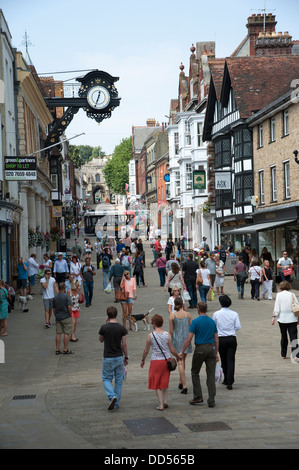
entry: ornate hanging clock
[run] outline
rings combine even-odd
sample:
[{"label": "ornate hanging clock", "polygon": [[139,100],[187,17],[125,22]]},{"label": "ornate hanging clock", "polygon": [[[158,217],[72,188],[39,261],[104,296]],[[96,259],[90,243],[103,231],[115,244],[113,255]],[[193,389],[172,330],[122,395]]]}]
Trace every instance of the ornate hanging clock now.
[{"label": "ornate hanging clock", "polygon": [[86,112],[88,117],[95,119],[97,122],[101,122],[102,120],[111,116],[111,112],[120,104],[120,99],[116,88],[115,87],[114,82],[118,80],[118,77],[113,77],[105,72],[96,70],[89,73],[82,78],[77,78],[77,81],[81,82],[81,86],[78,93],[80,98],[86,98],[86,106],[83,108]]},{"label": "ornate hanging clock", "polygon": [[63,133],[75,115],[81,107],[86,112],[87,117],[91,118],[100,123],[105,119],[110,118],[112,112],[120,103],[120,98],[118,96],[118,92],[114,84],[119,78],[113,77],[105,71],[93,70],[83,77],[75,79],[81,83],[78,93],[78,97],[67,98],[61,97],[45,98],[48,108],[67,107],[62,118],[55,120],[50,127],[50,131],[45,143],[45,147],[51,143],[59,142],[59,138]]}]

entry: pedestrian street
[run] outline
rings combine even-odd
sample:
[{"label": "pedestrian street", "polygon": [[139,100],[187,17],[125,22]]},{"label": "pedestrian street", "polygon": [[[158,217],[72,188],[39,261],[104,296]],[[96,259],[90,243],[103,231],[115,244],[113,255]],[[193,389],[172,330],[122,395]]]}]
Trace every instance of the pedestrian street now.
[{"label": "pedestrian street", "polygon": [[[171,373],[168,395],[169,408],[161,412],[156,410],[157,401],[155,392],[148,389],[147,381],[150,353],[142,370],[140,363],[148,332],[143,330],[143,323],[139,322],[137,332],[128,331],[127,340],[129,360],[119,408],[109,412],[101,377],[103,347],[98,338],[99,327],[106,321],[106,308],[112,304],[118,308],[118,321],[121,322],[121,304],[114,304],[114,294],[105,294],[102,285],[102,273],[97,269],[92,306],[87,309],[82,304],[76,334],[80,341],[69,345],[75,354],[68,356],[55,356],[55,326],[44,328],[44,311],[38,282],[34,289],[34,299],[29,302],[29,311],[23,313],[17,303],[8,320],[8,336],[1,338],[5,346],[5,364],[0,364],[0,447],[4,449],[102,449],[106,452],[124,449],[186,450],[191,454],[194,449],[251,449],[298,448],[299,424],[297,406],[299,387],[299,365],[290,361],[290,348],[286,361],[280,357],[280,334],[278,325],[271,325],[274,301],[262,300],[258,302],[250,299],[250,284],[245,284],[245,300],[238,299],[237,290],[232,276],[225,277],[224,290],[232,299],[231,309],[238,312],[242,328],[237,333],[236,373],[233,391],[217,383],[216,407],[211,409],[206,404],[207,395],[204,366],[201,372],[204,405],[189,406],[189,401],[193,396],[190,370],[192,354],[187,355],[186,368],[188,395],[182,395],[178,389],[179,377],[178,370]],[[152,256],[149,244],[145,241],[146,257],[145,280],[147,287],[137,288],[137,299],[133,308],[134,313],[145,313],[153,307],[150,317],[157,312],[164,317],[164,329],[168,330],[167,302],[170,295],[159,285],[159,276],[156,267],[149,267]],[[208,315],[220,308],[217,295],[214,300],[208,303]],[[190,312],[195,319],[198,312],[193,308]],[[91,262],[95,265],[95,251]]]}]

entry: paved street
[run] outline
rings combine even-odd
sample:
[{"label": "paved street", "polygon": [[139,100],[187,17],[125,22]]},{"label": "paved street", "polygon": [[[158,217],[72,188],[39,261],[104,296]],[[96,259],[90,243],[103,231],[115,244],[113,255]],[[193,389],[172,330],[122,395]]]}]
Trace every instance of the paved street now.
[{"label": "paved street", "polygon": [[[245,300],[238,300],[237,293],[232,277],[225,278],[225,291],[233,300],[232,308],[239,313],[242,327],[238,334],[238,344],[235,385],[233,391],[228,391],[224,385],[217,385],[216,408],[208,408],[206,402],[201,406],[190,406],[188,402],[193,395],[190,375],[191,353],[187,359],[188,395],[181,395],[178,389],[178,370],[171,374],[168,400],[169,408],[162,413],[155,410],[157,403],[155,392],[147,390],[149,355],[144,369],[140,369],[140,360],[147,334],[140,322],[138,332],[128,332],[129,366],[119,409],[108,412],[108,403],[101,380],[101,367],[103,346],[98,340],[98,331],[106,316],[106,308],[113,303],[114,296],[103,293],[101,272],[97,271],[93,304],[91,308],[81,308],[77,331],[78,343],[70,343],[75,354],[71,356],[55,356],[55,325],[48,329],[44,329],[44,315],[39,286],[35,287],[35,295],[29,306],[29,312],[23,314],[18,307],[10,314],[8,325],[8,336],[0,338],[5,342],[5,364],[0,364],[0,447],[6,449],[182,449],[298,448],[299,421],[298,416],[299,366],[280,358],[280,335],[278,325],[271,326],[271,318],[274,302],[265,300],[259,302],[250,300],[249,285],[246,285]],[[157,269],[150,267],[151,251],[147,245],[145,277],[148,287],[138,289],[134,312],[142,313],[154,307],[154,313],[162,313],[168,330],[167,295],[159,285]],[[209,302],[209,315],[219,308],[217,296],[215,302]],[[201,372],[205,400],[207,397],[205,379]],[[34,396],[15,400],[15,396]],[[196,311],[192,310],[192,316],[196,318]],[[119,322],[121,317],[119,306]]]}]

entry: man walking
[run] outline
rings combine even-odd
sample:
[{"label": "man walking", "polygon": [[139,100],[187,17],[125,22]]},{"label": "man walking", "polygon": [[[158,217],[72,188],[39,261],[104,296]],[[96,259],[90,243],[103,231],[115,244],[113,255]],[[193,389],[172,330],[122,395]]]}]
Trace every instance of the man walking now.
[{"label": "man walking", "polygon": [[[65,293],[65,283],[63,282],[58,285],[59,290],[58,294],[54,298],[53,304],[54,308],[54,314],[56,318],[56,355],[64,354],[65,355],[74,354],[73,351],[68,350],[69,339],[73,329],[72,312],[72,301],[70,296]],[[60,347],[61,337],[62,333],[64,335],[63,346],[63,351],[61,354]]]},{"label": "man walking", "polygon": [[72,248],[72,253],[77,256],[78,260],[81,260],[82,252],[82,248],[77,239],[75,239],[75,243]]},{"label": "man walking", "polygon": [[153,268],[153,264],[155,264],[158,257],[158,253],[162,252],[161,239],[161,238],[162,237],[158,236],[154,245],[153,253],[154,255],[154,260],[150,263]]},{"label": "man walking", "polygon": [[108,283],[109,273],[111,266],[111,262],[113,258],[113,257],[108,251],[108,247],[104,247],[104,248],[101,254],[100,255],[100,261],[102,261],[103,284],[103,286],[104,291],[107,287]]},{"label": "man walking", "polygon": [[190,308],[196,308],[197,302],[197,298],[196,281],[197,275],[196,270],[200,268],[199,267],[197,263],[193,260],[193,254],[189,253],[186,258],[186,262],[184,264],[183,262],[182,270],[184,281],[186,285],[187,290],[190,296],[189,307]]},{"label": "man walking", "polygon": [[231,305],[231,299],[226,295],[219,296],[219,301],[222,308],[214,313],[213,318],[217,326],[219,339],[219,352],[221,360],[221,364],[224,375],[224,384],[227,385],[227,389],[232,390],[234,381],[235,363],[235,356],[237,348],[236,332],[241,328],[238,312],[233,311],[229,308]]},{"label": "man walking", "polygon": [[44,277],[40,281],[42,288],[43,301],[45,312],[45,328],[50,328],[51,324],[50,322],[55,294],[58,294],[58,290],[55,278],[51,276],[51,271],[50,267],[45,269]]},{"label": "man walking", "polygon": [[208,407],[215,407],[215,397],[216,393],[215,376],[216,362],[219,362],[218,349],[218,335],[216,322],[207,316],[207,302],[198,302],[198,318],[192,321],[188,335],[181,350],[180,355],[182,358],[184,352],[190,344],[194,336],[195,338],[195,348],[192,360],[191,372],[193,387],[193,399],[188,402],[192,405],[202,404],[203,402],[202,390],[200,382],[200,371],[203,364],[205,362],[206,367],[208,395]]},{"label": "man walking", "polygon": [[81,277],[83,281],[83,285],[85,298],[86,307],[89,307],[91,304],[93,296],[93,290],[94,284],[93,277],[96,273],[96,272],[93,266],[91,266],[90,262],[90,258],[86,258],[85,260],[85,264],[81,269]]},{"label": "man walking", "polygon": [[58,255],[58,259],[55,261],[54,266],[53,273],[57,283],[59,285],[60,282],[65,282],[67,274],[69,273],[69,269],[67,263],[67,262],[63,257],[63,253],[59,252]]},{"label": "man walking", "polygon": [[[126,341],[127,330],[122,325],[117,322],[117,309],[113,306],[107,308],[107,316],[106,323],[101,326],[99,333],[99,341],[104,344],[103,362],[102,371],[102,376],[105,392],[109,400],[108,410],[112,410],[118,407],[121,397],[123,379],[125,368],[128,363],[128,353]],[[115,380],[115,384],[113,389],[113,377]]]}]

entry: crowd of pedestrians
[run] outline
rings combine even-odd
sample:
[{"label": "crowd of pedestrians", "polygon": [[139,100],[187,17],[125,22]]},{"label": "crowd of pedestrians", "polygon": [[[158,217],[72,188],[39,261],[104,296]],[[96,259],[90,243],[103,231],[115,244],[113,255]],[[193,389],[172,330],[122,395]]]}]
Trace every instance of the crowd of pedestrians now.
[{"label": "crowd of pedestrians", "polygon": [[[153,330],[148,336],[141,359],[142,369],[151,350],[151,356],[148,377],[148,388],[156,392],[158,403],[157,410],[163,411],[169,407],[167,396],[170,374],[168,362],[172,355],[176,358],[179,375],[178,388],[182,394],[190,393],[186,371],[186,356],[192,354],[191,374],[193,397],[189,400],[190,406],[204,403],[200,375],[204,363],[206,367],[208,396],[207,405],[214,408],[216,395],[215,374],[217,361],[221,363],[227,389],[232,390],[235,379],[235,359],[237,348],[237,332],[241,327],[238,313],[231,309],[232,299],[224,293],[227,253],[221,245],[210,252],[204,238],[199,250],[189,251],[183,261],[184,239],[175,245],[170,238],[162,248],[160,235],[152,242],[153,258],[151,268],[155,265],[158,273],[156,283],[170,294],[164,309],[168,311],[168,328],[163,330],[164,318],[157,313],[150,320]],[[129,359],[126,338],[129,329],[133,330],[134,303],[137,299],[138,288],[145,287],[145,252],[142,238],[133,239],[127,235],[112,246],[107,239],[99,237],[93,245],[89,239],[85,239],[83,248],[77,239],[71,249],[71,259],[68,263],[63,253],[57,253],[57,259],[51,261],[47,253],[43,257],[43,264],[39,264],[34,253],[25,261],[19,257],[17,291],[20,296],[32,296],[38,273],[44,308],[45,328],[51,328],[54,319],[56,326],[56,355],[71,355],[75,353],[69,347],[69,342],[78,343],[77,331],[81,308],[92,306],[95,281],[107,293],[114,292],[114,303],[121,303],[122,323],[117,322],[118,309],[114,306],[107,308],[107,320],[99,332],[99,341],[105,344],[102,374],[104,386],[109,402],[109,411],[119,406],[125,369]],[[294,362],[299,362],[296,345],[298,317],[294,312],[294,305],[299,302],[292,292],[290,282],[294,265],[285,250],[277,263],[275,276],[274,263],[267,249],[263,249],[259,257],[255,250],[244,249],[234,254],[236,261],[233,274],[239,299],[244,299],[248,283],[251,299],[259,301],[261,297],[272,301],[272,291],[280,284],[273,310],[272,324],[278,321],[281,334],[281,357],[286,358],[289,340]],[[7,321],[9,308],[14,308],[15,293],[12,287],[0,280],[0,336],[8,335]],[[208,304],[216,295],[220,308],[213,313],[212,317],[208,315]],[[198,316],[192,320],[191,309],[197,309]],[[100,276],[95,277],[98,271],[102,271],[102,282]]]}]

